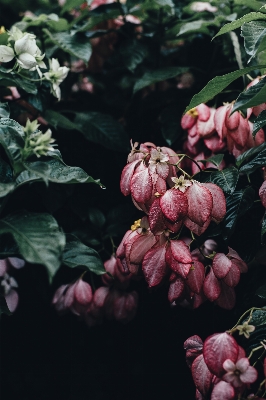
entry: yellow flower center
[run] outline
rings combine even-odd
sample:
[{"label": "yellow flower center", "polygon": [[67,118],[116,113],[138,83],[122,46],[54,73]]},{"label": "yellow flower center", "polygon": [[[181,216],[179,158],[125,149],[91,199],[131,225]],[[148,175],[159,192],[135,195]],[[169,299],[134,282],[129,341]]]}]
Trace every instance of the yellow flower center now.
[{"label": "yellow flower center", "polygon": [[140,228],[141,219],[134,221],[134,223],[135,224],[131,225],[131,230],[134,231],[138,229],[139,228]]},{"label": "yellow flower center", "polygon": [[189,110],[186,114],[190,115],[191,117],[196,118],[198,116],[198,112],[196,108],[193,108]]}]

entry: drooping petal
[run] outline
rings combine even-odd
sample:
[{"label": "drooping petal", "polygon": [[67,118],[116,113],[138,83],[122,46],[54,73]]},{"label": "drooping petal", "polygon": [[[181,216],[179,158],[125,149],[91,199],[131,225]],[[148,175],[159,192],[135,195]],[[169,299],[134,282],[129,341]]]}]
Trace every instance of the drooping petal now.
[{"label": "drooping petal", "polygon": [[201,291],[203,284],[205,276],[205,270],[204,266],[201,262],[197,261],[193,261],[193,265],[190,269],[188,274],[187,277],[186,283],[189,287],[192,292],[199,294]]},{"label": "drooping petal", "polygon": [[221,140],[222,140],[224,136],[223,131],[224,133],[224,124],[228,106],[222,106],[218,108],[217,107],[214,117],[214,121],[216,130]]},{"label": "drooping petal", "polygon": [[235,392],[233,387],[229,383],[222,381],[220,381],[215,385],[211,395],[211,400],[233,400],[235,397]]},{"label": "drooping petal", "polygon": [[247,142],[250,132],[250,127],[248,123],[248,120],[240,116],[239,125],[235,130],[228,130],[228,133],[235,143],[237,145],[241,147],[239,148],[244,148]]},{"label": "drooping petal", "polygon": [[163,162],[159,163],[157,163],[156,167],[156,171],[160,178],[161,177],[162,179],[166,179],[168,175],[169,171],[169,165],[167,163]]},{"label": "drooping petal", "polygon": [[210,301],[214,301],[220,296],[221,292],[221,284],[218,280],[214,274],[212,268],[209,273],[205,278],[203,285],[203,290],[205,295]]},{"label": "drooping petal", "polygon": [[202,121],[207,121],[210,117],[211,114],[210,109],[206,104],[202,103],[196,107],[196,109],[198,113],[198,118]]},{"label": "drooping petal", "polygon": [[205,361],[208,367],[212,373],[218,377],[221,377],[224,373],[223,364],[225,360],[230,359],[235,363],[238,357],[239,350],[238,345],[236,341],[232,336],[225,332],[223,333],[217,333],[210,336],[205,340],[203,348],[203,353]]},{"label": "drooping petal", "polygon": [[187,215],[190,220],[198,225],[202,227],[211,215],[213,207],[213,200],[211,192],[206,187],[201,184],[195,182],[187,189],[186,193],[188,201],[188,211]]},{"label": "drooping petal", "polygon": [[180,277],[179,277],[174,280],[176,281],[171,282],[169,288],[168,295],[168,299],[171,303],[179,298],[182,294],[185,286],[184,284],[184,280]]},{"label": "drooping petal", "polygon": [[18,304],[19,298],[18,293],[13,289],[11,289],[9,293],[5,296],[5,301],[6,299],[7,306],[10,312],[14,312],[16,309]]},{"label": "drooping petal", "polygon": [[142,267],[145,278],[151,288],[152,287],[158,285],[163,279],[167,272],[167,268],[165,259],[166,248],[164,244],[163,246],[159,246],[151,249],[146,253],[143,260]]},{"label": "drooping petal", "polygon": [[236,297],[235,293],[234,288],[228,286],[224,283],[221,280],[221,289],[222,287],[221,293],[219,297],[216,301],[216,304],[222,308],[229,310],[231,310],[235,305]]},{"label": "drooping petal", "polygon": [[160,206],[165,217],[171,221],[174,222],[181,220],[186,216],[188,209],[188,203],[186,195],[181,191],[173,188],[174,189],[167,190],[164,194],[160,199]]},{"label": "drooping petal", "polygon": [[149,200],[152,194],[152,180],[147,167],[145,169],[139,172],[134,174],[131,180],[131,191],[132,195],[137,202],[144,203]]},{"label": "drooping petal", "polygon": [[226,212],[226,200],[223,192],[221,188],[219,188],[216,184],[210,183],[204,183],[203,185],[211,192],[213,200],[213,207],[211,213],[212,219],[217,223],[222,221],[225,216]]},{"label": "drooping petal", "polygon": [[175,272],[185,279],[187,276],[191,268],[191,264],[185,264],[177,262],[173,257],[170,266],[170,268]]},{"label": "drooping petal", "polygon": [[87,305],[91,302],[93,297],[92,290],[91,286],[86,282],[85,282],[81,279],[80,278],[75,286],[74,295],[74,297],[75,301],[82,305],[86,306]]},{"label": "drooping petal", "polygon": [[[253,383],[257,380],[258,374],[257,370],[252,366],[249,366],[246,371],[240,374],[240,379],[243,383],[248,384]],[[241,361],[240,359],[239,361]]]},{"label": "drooping petal", "polygon": [[240,278],[240,271],[237,265],[233,263],[227,275],[223,278],[223,282],[227,285],[231,287],[235,287],[239,282]]},{"label": "drooping petal", "polygon": [[203,355],[201,353],[193,362],[192,367],[191,369],[194,382],[197,388],[200,392],[202,395],[207,396],[211,388],[213,375],[208,368],[205,362]]},{"label": "drooping petal", "polygon": [[190,230],[198,236],[199,236],[205,232],[209,225],[211,221],[211,215],[207,221],[206,221],[202,227],[199,225],[193,222],[188,218],[185,218],[184,221],[184,225]]},{"label": "drooping petal", "polygon": [[191,254],[189,248],[185,242],[181,240],[172,240],[171,239],[170,244],[172,255],[175,259],[178,262],[186,264],[191,264],[193,260],[192,259]]},{"label": "drooping petal", "polygon": [[152,246],[156,243],[156,239],[154,235],[151,233],[146,234],[148,235],[140,235],[134,242],[131,248],[129,258],[131,263],[136,264],[141,264],[145,255],[147,251],[151,249]]},{"label": "drooping petal", "polygon": [[263,206],[266,208],[266,181],[264,181],[259,190],[259,195]]},{"label": "drooping petal", "polygon": [[160,199],[156,198],[152,204],[149,213],[149,222],[150,228],[153,234],[156,235],[161,234],[164,230],[166,228],[164,220],[164,216],[161,209],[160,204]]},{"label": "drooping petal", "polygon": [[123,170],[121,175],[120,186],[121,191],[125,197],[126,196],[129,195],[131,191],[130,183],[136,167],[140,162],[139,160],[136,160],[126,165]]},{"label": "drooping petal", "polygon": [[224,278],[228,273],[231,267],[232,267],[232,263],[225,254],[221,253],[217,253],[214,258],[213,260],[213,264],[212,265],[213,271],[216,277],[220,279]]},{"label": "drooping petal", "polygon": [[230,130],[234,130],[238,128],[240,122],[240,118],[241,114],[237,111],[238,112],[234,112],[231,116],[230,114],[232,110],[232,106],[229,106],[227,109],[226,117],[225,118],[225,122],[226,128]]},{"label": "drooping petal", "polygon": [[197,121],[197,131],[199,135],[199,136],[204,137],[202,138],[208,137],[214,133],[215,131],[214,117],[215,113],[216,110],[212,108],[211,110],[210,108],[210,116],[208,120],[207,121],[203,121],[199,118]]}]

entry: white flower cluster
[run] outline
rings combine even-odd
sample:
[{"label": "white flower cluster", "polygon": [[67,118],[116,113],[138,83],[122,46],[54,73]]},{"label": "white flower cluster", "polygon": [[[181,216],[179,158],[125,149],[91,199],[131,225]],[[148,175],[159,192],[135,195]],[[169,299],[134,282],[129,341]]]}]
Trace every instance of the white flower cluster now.
[{"label": "white flower cluster", "polygon": [[[41,50],[36,43],[36,37],[34,34],[24,33],[16,27],[12,27],[8,34],[8,45],[0,45],[0,62],[11,62],[15,57],[16,61],[14,68],[24,69],[31,71],[37,71],[41,79],[43,75],[40,69],[47,69],[47,67],[43,60],[46,54],[41,54]],[[45,79],[51,82],[51,93],[60,100],[61,96],[61,92],[59,86],[67,76],[69,70],[66,66],[60,67],[57,59],[49,60],[50,70],[44,74]]]}]

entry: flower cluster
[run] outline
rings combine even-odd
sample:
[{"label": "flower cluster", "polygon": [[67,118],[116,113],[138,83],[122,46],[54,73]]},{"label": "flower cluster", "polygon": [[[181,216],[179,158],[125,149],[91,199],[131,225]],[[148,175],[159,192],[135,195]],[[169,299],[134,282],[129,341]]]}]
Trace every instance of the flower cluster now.
[{"label": "flower cluster", "polygon": [[107,273],[101,278],[105,286],[101,286],[93,292],[91,285],[80,278],[74,283],[60,286],[55,293],[52,302],[58,312],[62,314],[68,310],[80,317],[90,326],[102,323],[103,319],[112,320],[116,320],[125,323],[133,319],[136,313],[138,302],[138,294],[134,291],[128,292],[127,289],[132,276],[123,272],[119,267],[114,256],[104,263]]},{"label": "flower cluster", "polygon": [[225,332],[223,333],[217,333],[210,336],[203,342],[199,336],[195,335],[187,339],[184,344],[186,352],[186,357],[187,363],[191,369],[192,375],[196,388],[196,398],[199,400],[207,399],[216,400],[220,399],[227,400],[235,400],[241,397],[241,394],[248,388],[250,384],[256,382],[258,375],[257,370],[249,364],[249,360],[246,356],[245,351],[236,341],[232,336]]},{"label": "flower cluster", "polygon": [[[188,111],[181,119],[181,127],[188,132],[187,139],[184,144],[184,150],[195,160],[205,159],[216,153],[227,150],[236,157],[251,148],[262,144],[265,140],[264,132],[261,128],[253,139],[252,135],[253,125],[249,118],[253,114],[257,116],[260,112],[266,108],[265,103],[259,106],[247,109],[247,118],[239,110],[232,114],[233,103],[223,105],[216,109],[202,104]],[[190,167],[193,173],[199,172],[196,164],[190,163]],[[259,82],[259,77],[248,86],[252,86]]]},{"label": "flower cluster", "polygon": [[[33,34],[21,31],[16,27],[14,25],[8,33],[8,45],[0,45],[0,62],[8,63],[14,59],[17,61],[14,66],[14,70],[18,69],[18,70],[22,69],[32,71],[37,71],[41,79],[43,75],[40,69],[48,69],[44,61],[45,54],[41,54],[41,50],[36,43],[36,36]],[[66,66],[60,67],[58,60],[54,59],[48,61],[50,67],[49,71],[44,73],[44,79],[52,83],[51,90],[52,94],[60,100],[61,94],[59,86],[67,76],[69,70]]]},{"label": "flower cluster", "polygon": [[15,290],[18,286],[16,281],[11,275],[10,277],[10,272],[12,272],[12,268],[19,269],[25,265],[25,261],[21,259],[14,257],[9,257],[0,261],[0,296],[5,298],[6,303],[8,308],[10,312],[14,312],[18,306],[19,298],[17,291]]},{"label": "flower cluster", "polygon": [[42,156],[46,156],[48,152],[52,152],[55,151],[54,146],[55,139],[52,138],[52,133],[49,128],[44,134],[38,129],[39,125],[37,120],[32,121],[28,120],[24,129],[25,137],[25,142],[24,147],[22,151],[22,158],[25,160],[32,155],[36,155],[38,158]]}]

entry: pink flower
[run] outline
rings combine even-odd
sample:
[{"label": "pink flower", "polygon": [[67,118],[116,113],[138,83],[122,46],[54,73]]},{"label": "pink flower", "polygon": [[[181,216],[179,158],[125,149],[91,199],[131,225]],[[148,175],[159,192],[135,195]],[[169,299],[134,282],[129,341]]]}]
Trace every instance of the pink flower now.
[{"label": "pink flower", "polygon": [[224,370],[228,372],[221,378],[225,381],[229,383],[236,388],[240,387],[244,385],[252,383],[256,381],[258,375],[257,371],[254,367],[250,366],[248,358],[240,358],[235,364],[232,360],[228,359],[224,361],[223,366]]}]

